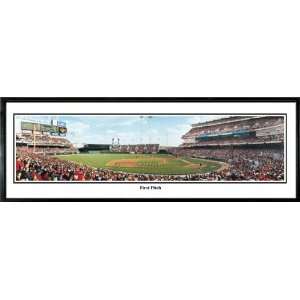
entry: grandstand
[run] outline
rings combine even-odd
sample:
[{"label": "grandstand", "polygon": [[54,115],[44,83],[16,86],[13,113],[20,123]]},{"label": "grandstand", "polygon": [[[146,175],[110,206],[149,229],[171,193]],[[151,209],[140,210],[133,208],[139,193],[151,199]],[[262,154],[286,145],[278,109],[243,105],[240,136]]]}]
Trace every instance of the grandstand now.
[{"label": "grandstand", "polygon": [[284,120],[283,116],[242,116],[236,117],[228,117],[202,123],[192,124],[192,128],[187,133],[182,136],[183,142],[181,146],[185,147],[221,145],[261,144],[268,143],[283,143],[284,137]]},{"label": "grandstand", "polygon": [[112,152],[129,153],[133,153],[148,154],[152,153],[153,154],[158,153],[159,149],[159,144],[130,144],[126,145],[113,145],[111,149]]},{"label": "grandstand", "polygon": [[25,151],[31,153],[40,153],[52,155],[57,154],[64,154],[77,153],[77,149],[73,145],[66,137],[67,129],[66,124],[62,122],[56,125],[51,120],[51,124],[47,124],[25,121],[21,121],[21,132],[16,134],[16,148],[17,152]]},{"label": "grandstand", "polygon": [[83,146],[78,148],[79,152],[82,153],[93,153],[102,152],[106,152],[110,151],[111,145],[109,144],[84,144]]},{"label": "grandstand", "polygon": [[[239,116],[229,117],[201,123],[192,124],[190,130],[182,136],[183,142],[179,147],[172,147],[168,148],[168,152],[174,155],[179,156],[198,158],[222,161],[228,163],[229,167],[225,176],[226,180],[258,180],[262,181],[269,180],[279,181],[284,180],[284,116],[259,116]],[[224,173],[219,179],[223,179]]]}]

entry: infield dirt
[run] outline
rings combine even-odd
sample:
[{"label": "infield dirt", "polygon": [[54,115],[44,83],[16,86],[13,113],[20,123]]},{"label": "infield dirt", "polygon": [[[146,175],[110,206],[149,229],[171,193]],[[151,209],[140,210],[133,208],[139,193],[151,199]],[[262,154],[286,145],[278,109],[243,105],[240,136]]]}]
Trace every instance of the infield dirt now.
[{"label": "infield dirt", "polygon": [[146,174],[169,175],[175,175],[196,174],[214,171],[222,167],[222,163],[203,159],[182,157],[176,157],[172,155],[164,154],[144,154],[108,153],[103,154],[98,153],[96,154],[84,154],[66,155],[56,156],[60,159],[71,161],[79,164],[97,168],[101,168],[115,171],[119,171],[131,173]]}]

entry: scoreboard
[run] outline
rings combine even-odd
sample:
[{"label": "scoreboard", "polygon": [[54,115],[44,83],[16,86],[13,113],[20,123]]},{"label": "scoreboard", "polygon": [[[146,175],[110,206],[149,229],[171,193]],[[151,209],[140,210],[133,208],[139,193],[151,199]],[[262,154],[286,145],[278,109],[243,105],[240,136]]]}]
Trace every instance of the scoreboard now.
[{"label": "scoreboard", "polygon": [[57,122],[57,125],[45,124],[30,122],[25,121],[21,121],[21,130],[31,131],[46,132],[50,134],[51,135],[62,136],[66,136],[67,130],[66,123],[64,122]]}]

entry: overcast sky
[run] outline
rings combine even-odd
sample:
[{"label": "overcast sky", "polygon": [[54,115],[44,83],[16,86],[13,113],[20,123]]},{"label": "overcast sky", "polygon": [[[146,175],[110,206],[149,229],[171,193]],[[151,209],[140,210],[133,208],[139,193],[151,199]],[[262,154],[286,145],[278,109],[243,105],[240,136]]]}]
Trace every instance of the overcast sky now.
[{"label": "overcast sky", "polygon": [[38,121],[43,123],[50,124],[51,119],[66,122],[68,130],[67,137],[71,142],[76,144],[91,143],[111,143],[113,138],[120,138],[120,144],[125,144],[130,143],[134,144],[139,143],[159,143],[160,145],[177,146],[182,143],[181,136],[191,128],[191,124],[220,118],[225,116],[210,115],[162,116],[150,116],[152,118],[136,116],[119,116],[121,115],[106,116],[102,115],[98,116],[86,116],[88,115],[78,116],[62,115],[56,116],[52,115],[46,116],[31,116],[16,116],[16,132],[20,132],[21,128],[20,124],[22,120],[27,120]]}]

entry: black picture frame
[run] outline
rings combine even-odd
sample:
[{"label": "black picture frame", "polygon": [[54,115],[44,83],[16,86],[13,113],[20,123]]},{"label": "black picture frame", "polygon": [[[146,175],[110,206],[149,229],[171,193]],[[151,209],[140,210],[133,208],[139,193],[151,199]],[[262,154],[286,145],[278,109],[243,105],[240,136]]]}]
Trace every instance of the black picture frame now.
[{"label": "black picture frame", "polygon": [[[299,202],[299,132],[300,126],[299,119],[300,97],[257,97],[253,98],[249,97],[206,97],[208,98],[200,97],[3,97],[1,100],[1,159],[0,180],[1,184],[1,201],[14,202],[279,202],[283,201],[294,202]],[[89,102],[96,103],[107,102],[116,103],[120,102],[124,103],[138,102],[136,103],[153,102],[157,103],[162,102],[176,103],[189,102],[200,102],[204,103],[219,102],[257,103],[262,102],[274,103],[279,102],[291,102],[296,104],[296,198],[261,198],[235,198],[231,199],[227,198],[131,198],[71,198],[43,198],[39,199],[33,198],[8,198],[6,192],[6,104],[10,102],[22,102],[20,103],[33,102],[43,103],[52,102],[75,102],[80,103]]]}]

